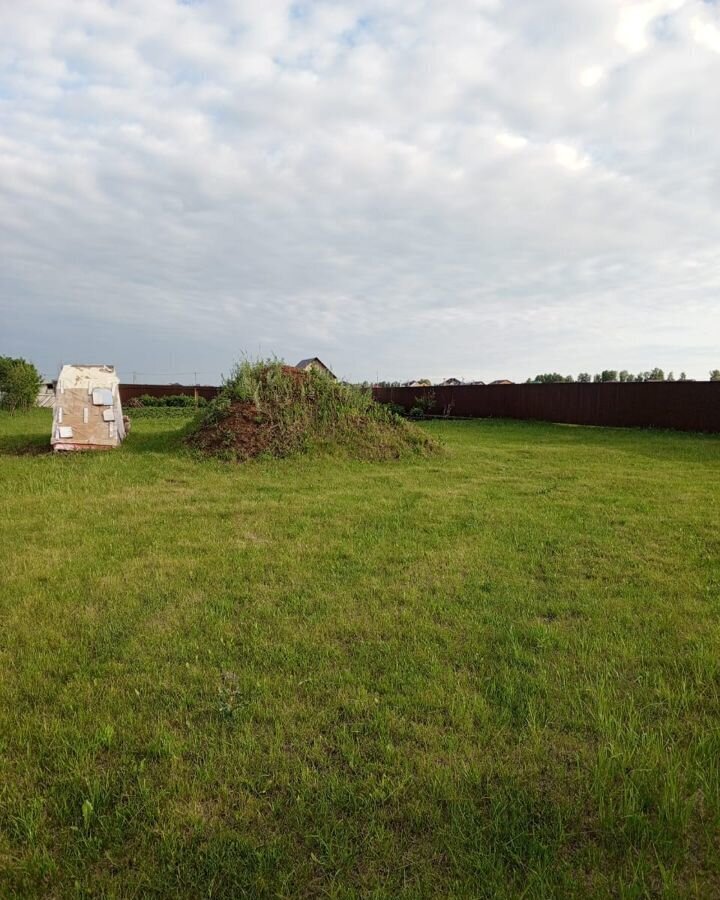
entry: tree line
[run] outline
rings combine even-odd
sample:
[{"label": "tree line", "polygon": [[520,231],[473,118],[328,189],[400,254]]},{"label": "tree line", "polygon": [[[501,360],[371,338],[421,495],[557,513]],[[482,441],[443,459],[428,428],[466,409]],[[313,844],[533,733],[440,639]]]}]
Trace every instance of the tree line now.
[{"label": "tree line", "polygon": [[[562,375],[558,373],[543,373],[527,379],[526,383],[595,383],[616,382],[629,383],[634,382],[665,381],[669,382],[680,381],[687,381],[686,372],[681,372],[677,378],[672,371],[665,374],[664,370],[659,368],[652,369],[634,374],[626,370],[606,370],[592,375],[586,372],[579,373],[576,379],[571,375]],[[714,369],[709,372],[710,381],[720,381],[720,369]]]}]

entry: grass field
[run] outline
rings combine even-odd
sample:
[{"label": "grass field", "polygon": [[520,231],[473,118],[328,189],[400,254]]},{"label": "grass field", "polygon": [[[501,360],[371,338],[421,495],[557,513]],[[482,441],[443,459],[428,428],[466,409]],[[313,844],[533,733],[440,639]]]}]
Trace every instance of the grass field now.
[{"label": "grass field", "polygon": [[45,410],[0,421],[0,897],[569,897],[720,896],[720,438],[493,421],[431,423],[424,426],[447,447],[443,457],[381,464],[305,458],[238,465],[197,461],[180,448],[181,418],[139,418],[122,450],[61,458],[17,452],[47,442],[51,423]]}]

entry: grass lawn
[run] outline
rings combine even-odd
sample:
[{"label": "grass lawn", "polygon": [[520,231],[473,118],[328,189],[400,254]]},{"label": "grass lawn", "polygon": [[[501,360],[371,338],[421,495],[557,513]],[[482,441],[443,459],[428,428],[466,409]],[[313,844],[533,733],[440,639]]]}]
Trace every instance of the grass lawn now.
[{"label": "grass lawn", "polygon": [[442,457],[380,464],[305,458],[238,465],[196,461],[178,443],[184,418],[138,419],[122,450],[77,456],[19,454],[16,448],[49,440],[49,414],[0,418],[0,897],[569,897],[720,896],[720,438],[685,434],[578,428],[502,421],[434,422],[424,426],[447,446]]}]

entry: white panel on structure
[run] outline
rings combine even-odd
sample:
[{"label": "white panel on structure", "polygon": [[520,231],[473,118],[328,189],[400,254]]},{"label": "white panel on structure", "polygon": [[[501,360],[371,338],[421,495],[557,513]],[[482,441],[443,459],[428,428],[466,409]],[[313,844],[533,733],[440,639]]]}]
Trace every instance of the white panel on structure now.
[{"label": "white panel on structure", "polygon": [[109,422],[108,425],[108,433],[110,438],[114,438],[115,429],[114,422]]},{"label": "white panel on structure", "polygon": [[58,434],[60,438],[71,438],[73,435],[73,431],[72,427],[68,426],[60,426],[58,429]]},{"label": "white panel on structure", "polygon": [[88,407],[84,407],[83,410],[83,424],[87,424],[89,420],[89,412]]},{"label": "white panel on structure", "polygon": [[112,389],[100,388],[95,388],[92,392],[92,396],[93,404],[96,405],[111,406],[113,403]]},{"label": "white panel on structure", "polygon": [[113,409],[104,409],[102,413],[103,420],[107,422],[115,422],[115,415]]},{"label": "white panel on structure", "polygon": [[57,420],[58,424],[62,423],[63,417],[63,412],[62,407],[58,407],[57,410]]}]

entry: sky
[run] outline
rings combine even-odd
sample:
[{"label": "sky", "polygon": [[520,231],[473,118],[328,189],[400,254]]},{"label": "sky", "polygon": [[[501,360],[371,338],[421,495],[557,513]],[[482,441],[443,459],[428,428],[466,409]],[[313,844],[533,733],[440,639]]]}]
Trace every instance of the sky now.
[{"label": "sky", "polygon": [[123,380],[216,383],[242,356],[321,357],[338,375],[354,380],[444,378],[523,380],[538,373],[661,368],[703,379],[720,362],[720,4],[698,0],[312,0],[152,0],[0,0],[0,354],[30,358],[51,378],[62,362],[115,363]]}]

